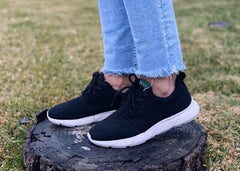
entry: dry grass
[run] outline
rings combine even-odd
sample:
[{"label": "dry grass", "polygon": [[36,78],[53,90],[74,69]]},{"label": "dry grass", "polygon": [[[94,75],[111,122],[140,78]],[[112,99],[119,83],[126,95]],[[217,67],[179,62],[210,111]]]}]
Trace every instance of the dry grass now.
[{"label": "dry grass", "polygon": [[201,94],[195,94],[194,97],[199,103],[201,107],[201,115],[198,119],[199,122],[203,124],[208,133],[208,150],[207,154],[206,161],[211,170],[239,170],[240,144],[239,138],[240,128],[240,106],[239,108],[240,102],[240,97],[236,95],[233,95],[230,97],[212,92],[209,92]]}]

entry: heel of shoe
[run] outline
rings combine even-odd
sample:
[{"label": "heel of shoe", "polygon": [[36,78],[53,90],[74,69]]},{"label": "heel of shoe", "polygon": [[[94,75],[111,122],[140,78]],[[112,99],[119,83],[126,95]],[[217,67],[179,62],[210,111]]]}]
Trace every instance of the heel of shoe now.
[{"label": "heel of shoe", "polygon": [[177,118],[175,125],[175,127],[188,123],[195,119],[199,114],[200,108],[198,104],[195,100],[192,99],[191,103],[184,111],[180,112]]}]

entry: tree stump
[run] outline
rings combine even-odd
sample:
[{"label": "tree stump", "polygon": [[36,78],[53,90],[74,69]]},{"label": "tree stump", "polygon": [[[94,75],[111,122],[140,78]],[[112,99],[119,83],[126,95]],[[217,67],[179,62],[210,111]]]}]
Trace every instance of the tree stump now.
[{"label": "tree stump", "polygon": [[141,145],[134,147],[123,149],[100,148],[94,145],[88,140],[86,134],[91,127],[91,125],[73,128],[67,128],[51,124],[46,118],[46,110],[45,110],[36,115],[38,122],[29,129],[25,136],[24,151],[23,150],[24,160],[24,164],[25,170],[34,171],[42,170],[43,171],[81,171],[79,170],[88,171],[102,170],[106,171],[125,170],[134,171],[138,170],[171,171],[185,170],[190,171],[196,170],[197,171],[206,170],[204,163],[204,157],[206,146],[206,142],[207,136],[206,132],[202,126],[194,121],[179,127],[174,128],[165,133],[164,133]]}]

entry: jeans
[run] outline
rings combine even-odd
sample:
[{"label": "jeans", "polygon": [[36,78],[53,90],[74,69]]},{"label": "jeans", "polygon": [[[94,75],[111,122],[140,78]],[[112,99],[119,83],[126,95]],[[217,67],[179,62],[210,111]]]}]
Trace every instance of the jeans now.
[{"label": "jeans", "polygon": [[104,48],[104,56],[105,60],[103,69],[102,70],[103,73],[120,75],[134,73],[140,76],[152,77],[153,78],[170,76],[172,74],[185,69],[185,65],[183,63],[181,49],[172,1],[173,0],[98,0],[100,18],[102,29]]}]

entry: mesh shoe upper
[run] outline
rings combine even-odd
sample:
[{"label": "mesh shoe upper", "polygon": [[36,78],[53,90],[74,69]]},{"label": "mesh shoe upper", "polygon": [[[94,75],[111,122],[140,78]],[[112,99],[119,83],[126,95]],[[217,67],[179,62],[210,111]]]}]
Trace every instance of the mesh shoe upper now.
[{"label": "mesh shoe upper", "polygon": [[48,113],[49,117],[56,119],[77,119],[97,114],[99,113],[108,111],[116,109],[120,106],[123,96],[122,94],[118,94],[115,98],[114,103],[112,103],[113,99],[114,95],[115,96],[116,92],[111,86],[109,83],[104,81],[104,75],[103,73],[95,72],[91,81],[89,84],[82,93],[82,95],[69,101],[59,104],[50,109]]},{"label": "mesh shoe upper", "polygon": [[153,94],[151,88],[146,89],[141,83],[141,79],[135,78],[134,83],[132,80],[132,85],[127,92],[127,96],[123,105],[114,113],[104,120],[96,124],[89,132],[93,140],[104,141],[116,140],[121,139],[132,137],[139,134],[144,132],[151,127],[160,121],[167,118],[172,116],[184,110],[190,105],[191,101],[191,97],[183,81],[185,74],[181,73],[177,76],[175,90],[169,97],[165,98],[158,97]]}]

